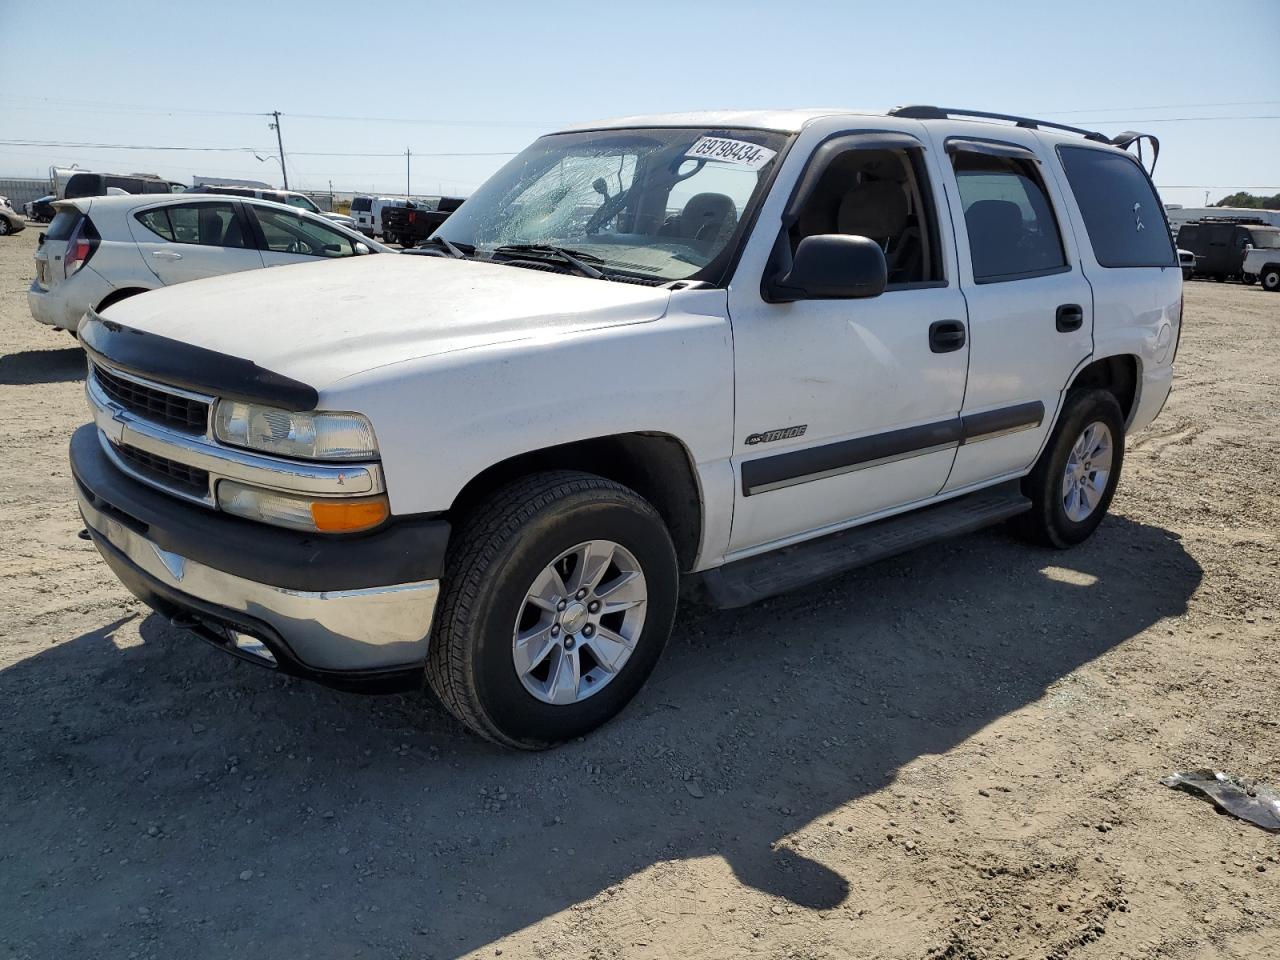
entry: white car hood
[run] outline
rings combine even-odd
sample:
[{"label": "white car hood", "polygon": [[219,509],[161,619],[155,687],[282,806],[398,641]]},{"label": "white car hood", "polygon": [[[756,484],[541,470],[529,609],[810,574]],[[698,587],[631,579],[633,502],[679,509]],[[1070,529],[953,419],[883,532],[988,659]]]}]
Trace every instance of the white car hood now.
[{"label": "white car hood", "polygon": [[123,325],[246,359],[322,390],[342,378],[382,365],[481,346],[547,338],[595,328],[657,320],[664,314],[671,292],[665,289],[480,262],[414,255],[380,254],[231,274],[172,286],[121,301],[104,312],[104,316]]}]

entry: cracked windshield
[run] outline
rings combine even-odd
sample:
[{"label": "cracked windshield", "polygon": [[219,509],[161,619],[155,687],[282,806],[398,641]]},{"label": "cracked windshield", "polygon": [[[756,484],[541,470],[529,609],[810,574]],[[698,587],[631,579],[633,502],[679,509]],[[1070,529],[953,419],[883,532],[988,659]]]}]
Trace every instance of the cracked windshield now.
[{"label": "cracked windshield", "polygon": [[664,281],[714,278],[734,253],[743,223],[760,199],[786,137],[765,131],[680,128],[595,131],[544,137],[507,164],[437,231],[437,236],[477,254],[499,258],[529,254],[529,246],[562,250],[604,273]]}]

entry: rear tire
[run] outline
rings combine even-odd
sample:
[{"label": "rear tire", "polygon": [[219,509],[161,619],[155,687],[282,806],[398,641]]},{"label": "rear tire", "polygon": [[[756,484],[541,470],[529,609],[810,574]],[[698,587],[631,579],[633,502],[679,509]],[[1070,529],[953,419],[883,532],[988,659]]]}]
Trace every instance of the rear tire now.
[{"label": "rear tire", "polygon": [[[678,567],[672,540],[656,509],[630,489],[592,474],[558,471],[532,475],[502,488],[480,505],[458,528],[446,565],[443,593],[430,640],[426,669],[428,684],[452,714],[476,734],[500,744],[525,749],[542,749],[586,733],[610,719],[634,697],[652,670],[670,634],[677,601]],[[577,551],[594,544],[608,545],[599,555],[619,558],[595,560]],[[617,667],[611,670],[603,655],[612,651]],[[631,612],[610,612],[610,607],[625,607]]]},{"label": "rear tire", "polygon": [[1264,290],[1271,292],[1280,292],[1280,267],[1266,267],[1259,276],[1259,280]]},{"label": "rear tire", "polygon": [[1104,389],[1079,389],[1068,392],[1062,412],[1046,446],[1032,471],[1022,482],[1023,493],[1032,500],[1032,510],[1018,518],[1019,531],[1030,541],[1062,549],[1079,544],[1091,535],[1105,516],[1121,473],[1124,443],[1124,420],[1116,397]]},{"label": "rear tire", "polygon": [[0,216],[0,236],[7,236],[11,231],[11,227],[7,220]]}]

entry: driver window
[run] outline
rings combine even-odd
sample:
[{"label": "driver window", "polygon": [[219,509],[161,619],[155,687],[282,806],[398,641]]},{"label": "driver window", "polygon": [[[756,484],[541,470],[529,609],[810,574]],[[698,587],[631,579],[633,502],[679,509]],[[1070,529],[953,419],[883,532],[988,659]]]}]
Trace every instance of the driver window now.
[{"label": "driver window", "polygon": [[273,210],[264,206],[250,205],[249,208],[262,230],[267,249],[274,252],[333,258],[351,256],[355,253],[352,241],[343,234],[303,216],[283,210]]},{"label": "driver window", "polygon": [[855,149],[838,154],[825,170],[788,234],[793,255],[802,238],[813,235],[839,234],[869,237],[880,245],[885,254],[889,288],[942,280],[935,215],[927,190],[927,181],[918,149]]}]

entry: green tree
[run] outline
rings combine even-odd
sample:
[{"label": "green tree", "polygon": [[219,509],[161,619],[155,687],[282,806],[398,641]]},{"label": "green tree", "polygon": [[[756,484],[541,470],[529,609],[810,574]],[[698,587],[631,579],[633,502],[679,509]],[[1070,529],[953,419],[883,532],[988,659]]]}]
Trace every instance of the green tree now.
[{"label": "green tree", "polygon": [[1280,210],[1280,194],[1269,196],[1256,196],[1246,192],[1237,192],[1221,199],[1213,206],[1224,207],[1237,207],[1274,210]]}]

